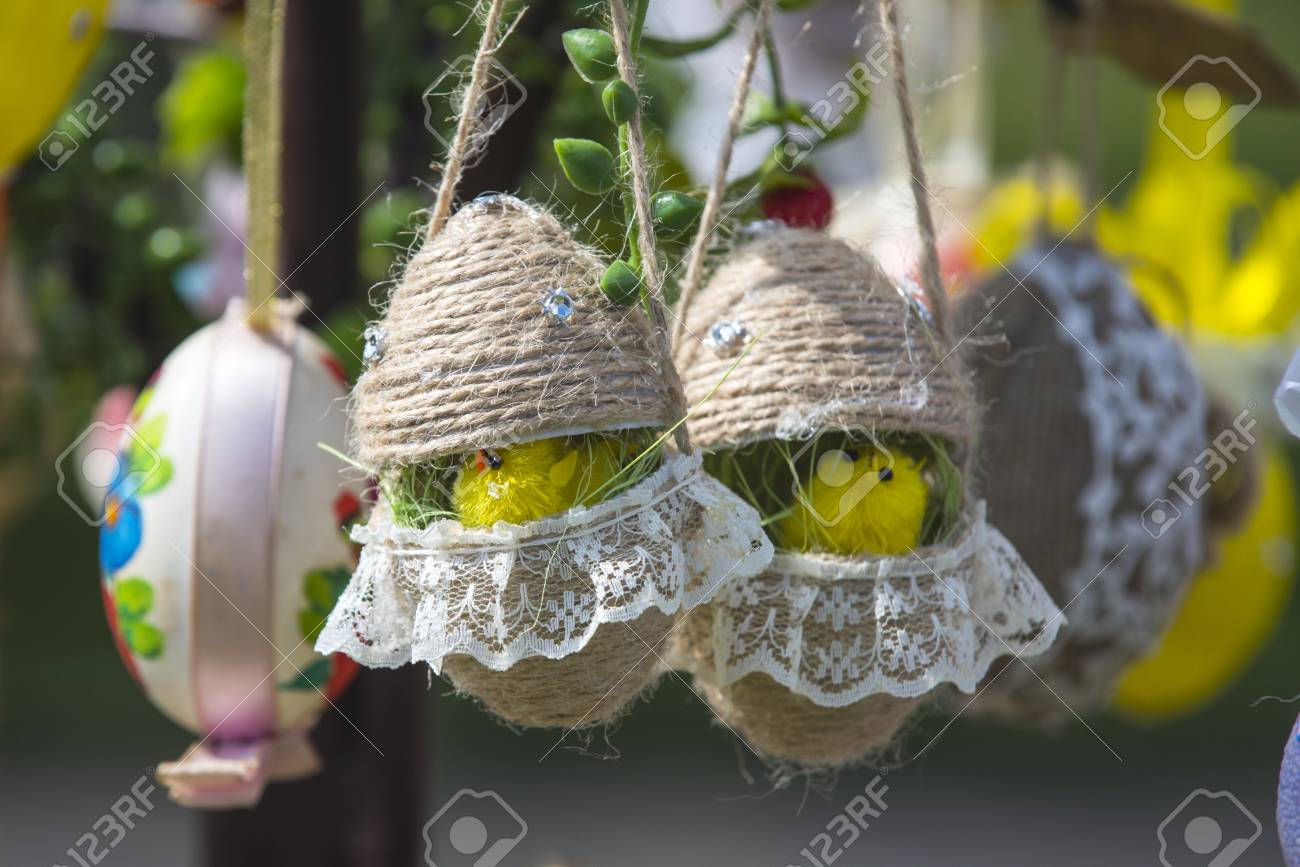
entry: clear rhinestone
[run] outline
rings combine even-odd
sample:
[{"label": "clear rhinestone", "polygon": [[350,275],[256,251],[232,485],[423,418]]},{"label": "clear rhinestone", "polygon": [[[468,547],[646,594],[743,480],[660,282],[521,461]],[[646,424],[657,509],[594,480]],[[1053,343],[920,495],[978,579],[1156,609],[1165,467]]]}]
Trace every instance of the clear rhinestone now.
[{"label": "clear rhinestone", "polygon": [[567,323],[573,316],[575,307],[573,299],[568,292],[560,288],[551,288],[541,302],[544,310],[555,320],[562,323]]},{"label": "clear rhinestone", "polygon": [[386,331],[379,325],[372,324],[367,326],[363,333],[363,351],[362,360],[365,365],[370,366],[379,362],[384,356],[386,349]]},{"label": "clear rhinestone", "polygon": [[716,323],[711,326],[703,342],[718,355],[723,357],[733,355],[743,347],[749,336],[748,329],[740,321],[724,320]]},{"label": "clear rhinestone", "polygon": [[913,280],[909,278],[903,278],[898,288],[900,293],[906,301],[911,311],[915,313],[928,325],[934,327],[933,315],[924,299],[924,293],[921,287]]},{"label": "clear rhinestone", "polygon": [[750,220],[739,227],[737,234],[742,241],[754,240],[766,237],[776,233],[787,227],[781,220],[765,219]]}]

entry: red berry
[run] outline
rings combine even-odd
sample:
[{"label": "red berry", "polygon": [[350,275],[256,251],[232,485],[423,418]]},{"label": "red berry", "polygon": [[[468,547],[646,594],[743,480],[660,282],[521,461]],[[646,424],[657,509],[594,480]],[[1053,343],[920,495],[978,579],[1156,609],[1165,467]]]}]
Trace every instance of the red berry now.
[{"label": "red berry", "polygon": [[780,221],[792,227],[823,229],[829,225],[833,210],[833,200],[831,190],[821,179],[810,171],[796,171],[797,182],[792,184],[773,186],[760,196],[760,209],[766,218]]},{"label": "red berry", "polygon": [[361,507],[360,499],[351,490],[343,489],[337,495],[332,505],[336,520],[340,527],[346,528],[350,522],[354,519],[360,511]]}]

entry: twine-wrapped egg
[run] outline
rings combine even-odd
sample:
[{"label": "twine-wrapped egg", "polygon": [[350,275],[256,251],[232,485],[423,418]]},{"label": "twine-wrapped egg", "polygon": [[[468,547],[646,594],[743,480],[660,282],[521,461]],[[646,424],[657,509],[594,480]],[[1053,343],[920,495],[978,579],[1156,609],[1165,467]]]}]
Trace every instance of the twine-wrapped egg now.
[{"label": "twine-wrapped egg", "polygon": [[355,555],[345,531],[361,507],[357,491],[342,485],[336,461],[316,444],[345,444],[344,383],[339,363],[322,343],[278,308],[266,332],[246,325],[246,306],[235,300],[220,320],[196,332],[170,355],[141,394],[121,435],[117,476],[107,490],[100,541],[104,604],[122,659],[151,700],[174,721],[202,738],[180,761],[160,765],[160,775],[179,802],[198,807],[250,806],[268,780],[295,778],[319,767],[306,733],[329,700],[338,695],[357,668],[346,656],[319,657],[311,644],[348,577]]},{"label": "twine-wrapped egg", "polygon": [[1174,614],[1191,577],[1203,558],[1209,466],[1198,456],[1208,444],[1206,396],[1182,346],[1156,326],[1118,268],[1088,244],[1043,242],[1018,256],[1008,271],[971,290],[964,313],[984,348],[973,355],[984,415],[984,490],[991,518],[1020,550],[1070,620],[1053,652],[1032,664],[1051,690],[1024,668],[999,674],[975,710],[1027,720],[1055,721],[1096,708],[1105,701],[1122,671],[1156,642]]},{"label": "twine-wrapped egg", "polygon": [[[730,584],[711,605],[692,613],[674,648],[676,665],[690,671],[722,720],[768,758],[802,767],[839,766],[865,757],[888,744],[910,715],[944,682],[971,692],[997,656],[1039,652],[1053,640],[1060,614],[1014,550],[984,519],[982,504],[969,498],[949,535],[898,555],[840,555],[780,549],[766,572]],[[783,229],[745,245],[724,262],[687,313],[688,335],[677,352],[687,399],[702,402],[690,419],[694,442],[719,454],[775,439],[797,453],[830,431],[864,443],[893,433],[940,440],[960,468],[973,439],[974,406],[957,361],[933,326],[919,291],[903,291],[868,257],[842,242],[808,230]]]},{"label": "twine-wrapped egg", "polygon": [[[321,650],[342,650],[368,666],[389,666],[424,661],[497,715],[519,725],[579,727],[609,722],[661,674],[662,642],[680,612],[713,595],[724,578],[755,573],[771,556],[754,512],[701,471],[701,457],[664,451],[661,466],[604,500],[529,521],[470,528],[454,517],[441,517],[424,526],[404,526],[387,495],[354,538],[364,543],[360,566],[319,640]],[[357,385],[354,402],[355,452],[384,479],[439,459],[594,432],[668,429],[676,420],[680,399],[671,392],[649,322],[640,307],[615,307],[597,287],[603,264],[546,212],[510,196],[494,195],[469,202],[415,254],[372,341],[371,363]]]}]

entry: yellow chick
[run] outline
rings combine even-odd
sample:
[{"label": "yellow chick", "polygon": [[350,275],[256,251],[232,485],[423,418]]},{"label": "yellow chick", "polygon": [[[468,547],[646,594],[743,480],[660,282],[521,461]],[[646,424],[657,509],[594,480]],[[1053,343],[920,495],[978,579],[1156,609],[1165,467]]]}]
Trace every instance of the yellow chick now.
[{"label": "yellow chick", "polygon": [[894,456],[870,446],[829,451],[819,457],[812,478],[799,492],[791,512],[777,522],[776,531],[785,547],[799,551],[821,551],[848,556],[866,554],[886,555],[904,553],[919,543],[930,491],[922,474],[924,463],[902,453]]},{"label": "yellow chick", "polygon": [[453,505],[462,524],[467,527],[487,527],[501,521],[519,524],[562,512],[578,504],[589,505],[602,499],[608,492],[606,484],[618,471],[621,465],[622,445],[604,437],[593,436],[579,439],[564,437],[549,438],[496,449],[481,449],[466,458],[460,469],[452,493]]}]

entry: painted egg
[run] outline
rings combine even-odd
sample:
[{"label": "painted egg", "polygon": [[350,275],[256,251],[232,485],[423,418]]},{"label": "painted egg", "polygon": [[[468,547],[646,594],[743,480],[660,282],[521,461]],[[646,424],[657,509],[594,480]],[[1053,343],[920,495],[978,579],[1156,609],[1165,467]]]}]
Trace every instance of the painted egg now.
[{"label": "painted egg", "polygon": [[349,577],[356,556],[345,530],[360,512],[359,489],[343,482],[338,461],[317,444],[344,447],[346,386],[338,361],[316,337],[277,311],[271,328],[259,332],[245,324],[245,304],[236,300],[221,319],[190,336],[166,360],[139,397],[119,443],[117,476],[106,494],[100,544],[104,602],[121,657],[152,702],[177,723],[203,737],[182,761],[159,769],[178,800],[197,806],[226,806],[255,802],[265,781],[310,772],[316,763],[303,734],[354,674],[355,664],[344,656],[322,657],[313,651],[316,635]]}]

